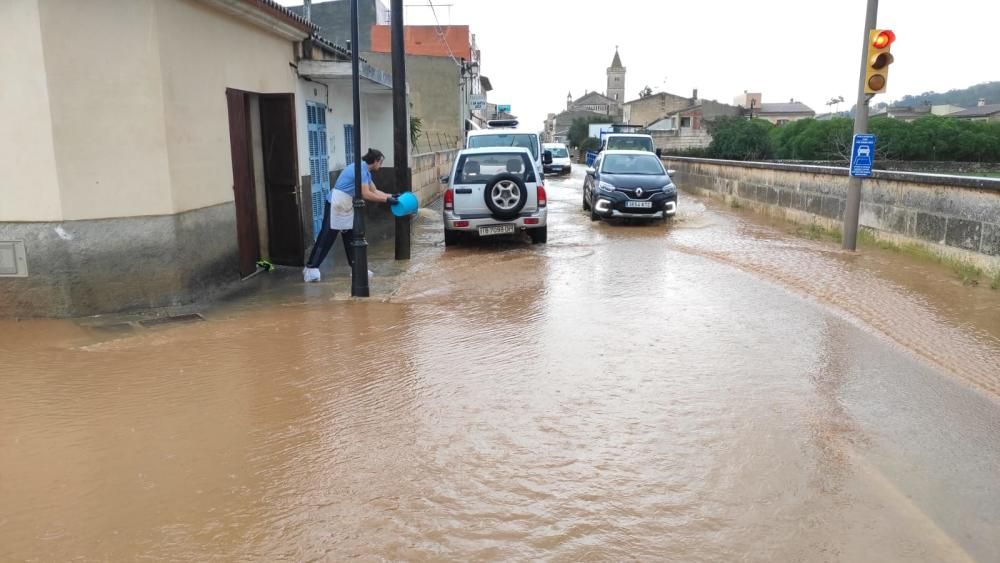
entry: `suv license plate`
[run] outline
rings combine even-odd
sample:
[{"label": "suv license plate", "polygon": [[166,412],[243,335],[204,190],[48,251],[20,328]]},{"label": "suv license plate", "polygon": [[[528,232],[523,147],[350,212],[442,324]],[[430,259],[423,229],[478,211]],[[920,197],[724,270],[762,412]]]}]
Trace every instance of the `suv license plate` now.
[{"label": "suv license plate", "polygon": [[652,208],[652,201],[627,201],[625,204],[626,207],[633,208]]},{"label": "suv license plate", "polygon": [[512,223],[508,224],[503,224],[483,226],[478,228],[478,234],[481,236],[486,236],[508,234],[512,234],[516,232],[516,225]]}]

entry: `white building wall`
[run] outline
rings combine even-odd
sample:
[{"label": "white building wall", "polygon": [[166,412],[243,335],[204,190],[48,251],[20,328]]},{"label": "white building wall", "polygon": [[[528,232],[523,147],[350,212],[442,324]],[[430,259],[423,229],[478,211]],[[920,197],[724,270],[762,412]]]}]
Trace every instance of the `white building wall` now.
[{"label": "white building wall", "polygon": [[17,134],[1,136],[0,153],[24,163],[3,186],[12,193],[0,208],[0,217],[7,220],[75,220],[172,214],[233,201],[232,175],[226,87],[264,93],[290,93],[295,91],[293,40],[284,39],[198,0],[88,0],[84,3],[55,0],[0,0],[0,60],[19,77],[0,87],[0,123]]},{"label": "white building wall", "polygon": [[48,85],[44,71],[45,67],[38,0],[2,0],[0,4],[0,68],[4,69],[5,76],[0,87],[0,186],[0,221],[62,221],[62,211],[54,144]]},{"label": "white building wall", "polygon": [[[308,125],[306,111],[306,101],[313,101],[327,106],[327,139],[330,171],[343,170],[347,161],[344,125],[353,123],[353,100],[350,81],[342,79],[316,82],[299,79],[296,113],[300,176],[309,175]],[[369,147],[381,150],[385,156],[384,166],[393,166],[393,120],[391,91],[387,90],[378,93],[366,92],[371,87],[362,82],[361,103],[361,155],[365,153]]]},{"label": "white building wall", "polygon": [[174,209],[167,159],[163,96],[156,29],[156,15],[153,0],[67,2],[56,0],[38,0],[45,66],[32,69],[32,73],[47,74],[56,162],[62,203],[62,215],[65,220],[170,214]]},{"label": "white building wall", "polygon": [[[289,63],[294,62],[294,43],[196,0],[155,1],[160,60],[162,70],[167,144],[174,213],[200,208],[233,200],[231,152],[228,129],[229,125],[225,90],[231,88],[257,93],[296,93],[297,77]],[[112,3],[120,7],[121,3],[114,0],[99,0]]]},{"label": "white building wall", "polygon": [[363,134],[363,138],[366,142],[362,145],[362,153],[370,147],[380,150],[384,155],[383,166],[394,166],[394,145],[393,141],[394,123],[392,107],[392,96],[390,90],[383,93],[372,93],[363,96],[367,127]]}]

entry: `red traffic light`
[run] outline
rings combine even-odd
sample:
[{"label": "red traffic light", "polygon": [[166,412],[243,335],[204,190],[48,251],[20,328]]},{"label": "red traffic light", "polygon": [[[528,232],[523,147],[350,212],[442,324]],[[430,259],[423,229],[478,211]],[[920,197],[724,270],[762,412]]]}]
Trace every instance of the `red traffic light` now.
[{"label": "red traffic light", "polygon": [[883,49],[891,45],[895,41],[896,37],[892,30],[881,30],[875,37],[872,42],[872,46],[877,49]]}]

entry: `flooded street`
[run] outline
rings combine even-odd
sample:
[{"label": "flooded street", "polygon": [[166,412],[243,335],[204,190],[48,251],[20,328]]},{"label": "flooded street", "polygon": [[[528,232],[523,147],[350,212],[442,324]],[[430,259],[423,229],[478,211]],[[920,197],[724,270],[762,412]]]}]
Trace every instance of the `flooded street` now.
[{"label": "flooded street", "polygon": [[644,225],[593,223],[580,210],[581,165],[572,178],[549,180],[549,244],[491,240],[443,250],[439,222],[418,222],[413,263],[386,298],[362,302],[329,297],[323,283],[204,311],[205,321],[114,332],[67,321],[0,322],[0,561],[252,560],[257,561],[423,560],[684,561],[999,561],[1000,548],[1000,292],[955,284],[944,271],[911,264],[904,257],[872,251],[849,256],[827,243],[798,239],[742,214],[682,193],[678,219]]}]

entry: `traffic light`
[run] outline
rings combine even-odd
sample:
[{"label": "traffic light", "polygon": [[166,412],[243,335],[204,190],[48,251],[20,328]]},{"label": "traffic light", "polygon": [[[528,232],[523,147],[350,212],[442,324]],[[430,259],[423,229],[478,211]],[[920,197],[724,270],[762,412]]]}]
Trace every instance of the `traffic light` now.
[{"label": "traffic light", "polygon": [[872,94],[883,93],[886,89],[889,67],[894,59],[890,52],[891,46],[896,38],[893,31],[876,29],[869,32],[869,41],[867,47],[866,65],[865,94]]}]

